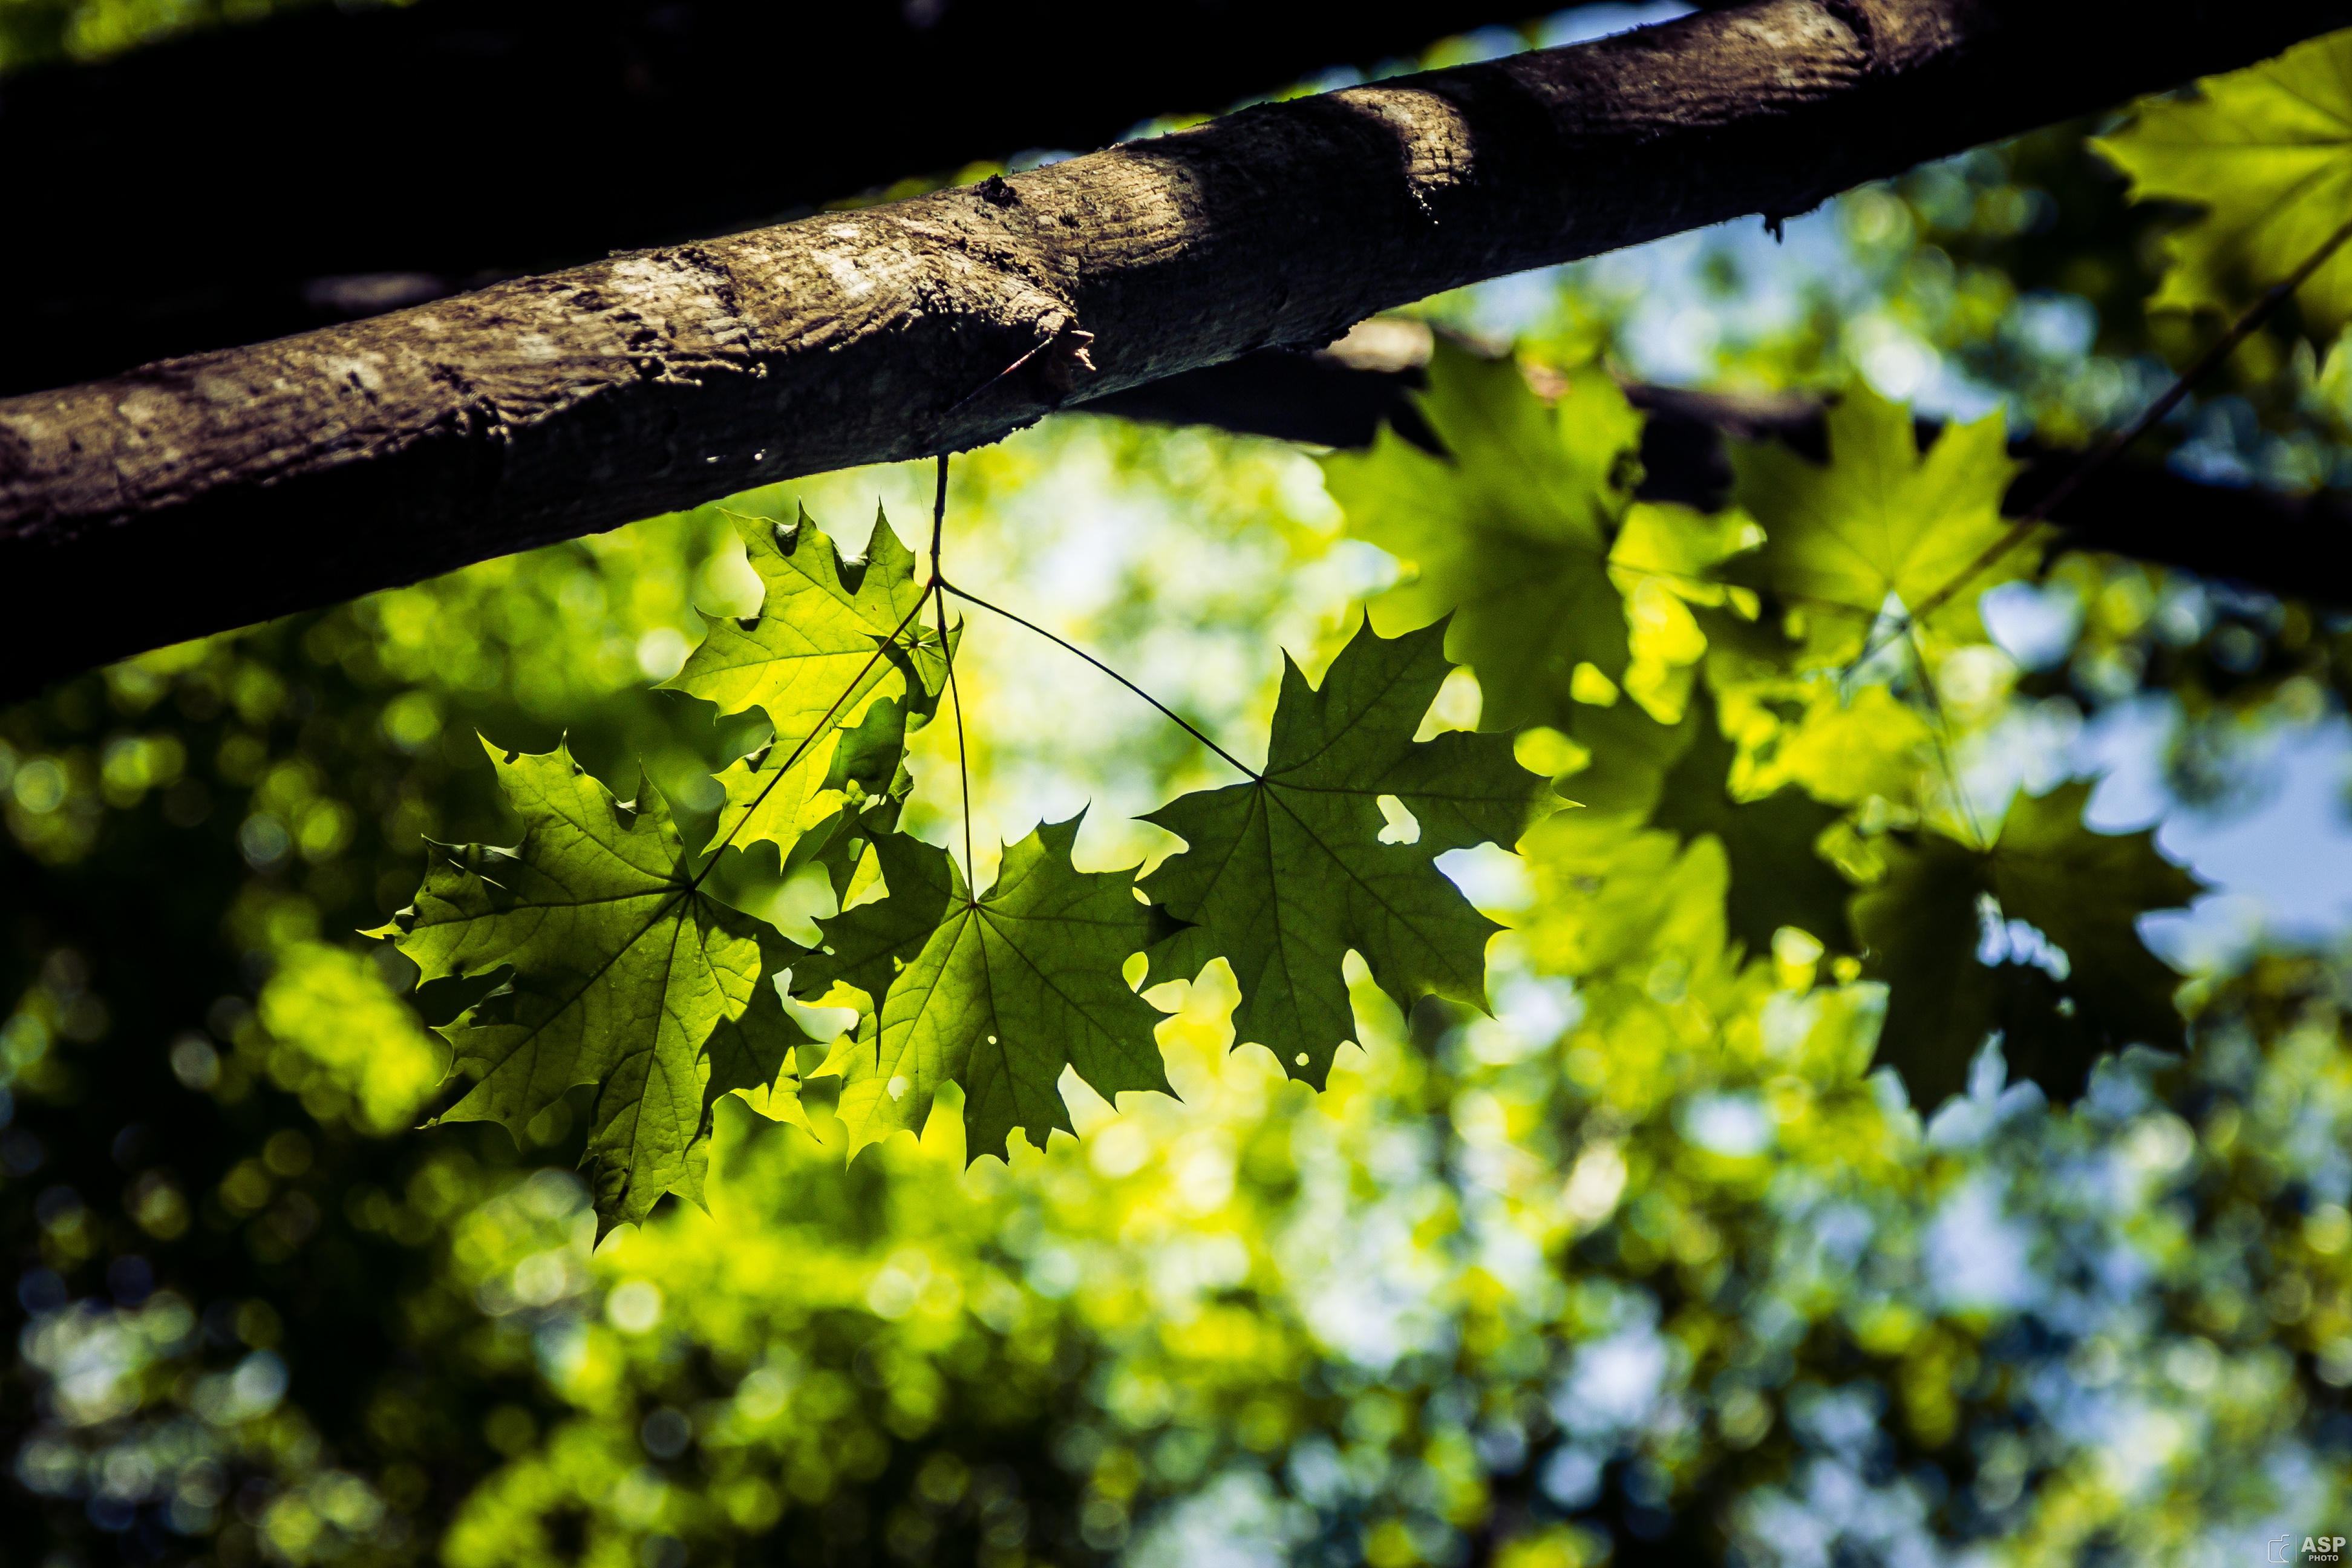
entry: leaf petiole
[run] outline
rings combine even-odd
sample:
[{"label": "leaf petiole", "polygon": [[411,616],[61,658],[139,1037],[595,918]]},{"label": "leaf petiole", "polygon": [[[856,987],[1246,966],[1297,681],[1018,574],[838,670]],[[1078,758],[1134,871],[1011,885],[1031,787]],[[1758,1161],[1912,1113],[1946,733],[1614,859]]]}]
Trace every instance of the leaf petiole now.
[{"label": "leaf petiole", "polygon": [[1152,695],[1096,657],[1028,619],[941,580],[938,585],[945,592],[1020,625],[1076,656],[1145,700],[1195,740],[1252,780],[1263,782],[1261,774],[1236,758]]},{"label": "leaf petiole", "polygon": [[[972,847],[970,786],[964,723],[961,710],[960,691],[954,669],[954,647],[948,636],[946,604],[947,584],[939,576],[935,552],[932,585],[937,601],[939,630],[946,663],[946,679],[956,722],[958,765],[962,799],[963,832],[966,853],[966,905],[977,907],[976,862]],[[942,461],[942,486],[944,482],[944,458]]]}]

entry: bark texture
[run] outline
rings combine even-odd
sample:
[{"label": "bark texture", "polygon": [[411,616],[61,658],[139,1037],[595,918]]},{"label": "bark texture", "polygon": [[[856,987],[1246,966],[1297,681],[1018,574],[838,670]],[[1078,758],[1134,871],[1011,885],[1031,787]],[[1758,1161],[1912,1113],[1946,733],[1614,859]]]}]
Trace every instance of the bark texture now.
[{"label": "bark texture", "polygon": [[1034,148],[1095,149],[1158,111],[1213,111],[1341,60],[1366,64],[1523,13],[1515,0],[1252,0],[1246,27],[1235,27],[1223,0],[1150,0],[1112,8],[1093,0],[423,0],[409,5],[309,6],[90,66],[13,76],[0,90],[0,159],[10,231],[64,243],[0,245],[0,295],[12,309],[0,363],[0,396],[110,375],[136,363],[301,331],[636,247],[776,222],[904,176]]},{"label": "bark texture", "polygon": [[1470,281],[1589,255],[1743,214],[1793,215],[1860,181],[2203,73],[2238,67],[2352,17],[2352,0],[2286,0],[2223,11],[2209,0],[1764,0],[1620,37],[1276,104],[977,187],[612,259],[254,347],[162,363],[104,382],[0,401],[0,621],[16,688],[106,658],[325,602],[795,475],[982,444],[1058,407],[1277,344],[1321,345],[1376,311]]}]

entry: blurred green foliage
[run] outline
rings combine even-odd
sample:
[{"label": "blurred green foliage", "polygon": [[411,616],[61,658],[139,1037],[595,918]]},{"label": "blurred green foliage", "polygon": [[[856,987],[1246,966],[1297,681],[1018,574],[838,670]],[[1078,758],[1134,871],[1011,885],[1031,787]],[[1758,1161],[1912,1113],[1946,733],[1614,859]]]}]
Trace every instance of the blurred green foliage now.
[{"label": "blurred green foliage", "polygon": [[[0,75],[39,66],[96,62],[180,34],[256,23],[274,15],[316,4],[320,0],[0,0]],[[414,0],[335,0],[344,10],[408,4]]]},{"label": "blurred green foliage", "polygon": [[[667,519],[90,675],[7,715],[15,962],[6,1206],[30,1327],[11,1387],[16,1470],[53,1540],[88,1557],[188,1551],[241,1562],[1193,1562],[1223,1549],[1302,1562],[1564,1563],[1654,1549],[1790,1563],[1930,1539],[2070,1560],[2087,1544],[2154,1559],[2275,1513],[2338,1507],[2352,1369],[2352,1079],[2337,969],[2285,954],[2197,984],[2191,1054],[2110,1059],[2064,1114],[1980,1057],[1967,1093],[1925,1122],[1871,1060],[1880,994],[1796,928],[1751,954],[1727,933],[1723,840],[1624,823],[1595,847],[1572,812],[1528,845],[1529,885],[1479,898],[1518,929],[1497,940],[1494,1020],[1427,1003],[1404,1016],[1358,975],[1360,1037],[1318,1098],[1261,1052],[1230,1053],[1232,988],[1217,977],[1158,992],[1175,1100],[1130,1096],[1116,1114],[1066,1079],[1081,1138],[965,1169],[960,1103],[948,1089],[919,1144],[894,1139],[843,1170],[839,1125],[812,1107],[827,1140],[722,1107],[708,1215],[675,1209],[593,1251],[576,1106],[552,1107],[517,1148],[495,1129],[387,1134],[427,1108],[440,1058],[399,996],[408,979],[347,935],[415,885],[417,832],[500,836],[475,727],[619,762],[643,747],[688,789],[727,749],[705,706],[644,689],[685,657],[689,599],[737,610],[755,593],[716,513]],[[1326,658],[1381,567],[1339,541],[1307,460],[1266,445],[1076,421],[968,459],[952,510],[982,590],[1085,639],[1212,724],[1257,727],[1273,695],[1261,623]],[[1143,801],[1207,765],[1186,737],[1135,744],[1116,688],[1087,689],[995,626],[964,666],[990,821],[1038,811],[1022,704],[1107,716],[1067,727],[1064,767]],[[1875,702],[1764,710],[1788,744],[1736,749],[1753,781],[1813,780],[1860,818],[1894,822],[1938,775],[1916,711],[1881,685]],[[2015,668],[1979,641],[1947,703],[1979,731],[2013,714]],[[896,505],[924,474],[802,486],[821,516],[877,485]],[[1576,763],[1576,742],[1534,731],[1520,751],[1548,769]],[[1440,695],[1440,723],[1475,722],[1475,686]],[[1099,864],[1150,837],[1107,832]],[[1840,730],[1880,711],[1866,747]]]},{"label": "blurred green foliage", "polygon": [[[2341,956],[2269,946],[2183,984],[2186,1050],[2102,1056],[2074,1106],[2053,1110],[2008,1038],[1950,1064],[1964,1090],[1931,1104],[1873,1065],[1890,1003],[1863,968],[1846,889],[1878,885],[1924,836],[1985,849],[2013,801],[2057,802],[2084,717],[2129,700],[2174,703],[2209,742],[2173,772],[2225,778],[2236,749],[2341,702],[2347,627],[2307,609],[2081,554],[2000,591],[2061,630],[2036,654],[1992,642],[1973,613],[1845,679],[1780,575],[1713,576],[1801,519],[1659,517],[1629,501],[1622,407],[1562,414],[1596,347],[1640,355],[1641,303],[1597,267],[1570,275],[1522,363],[1469,367],[1515,439],[1493,461],[1544,475],[1563,448],[1618,500],[1597,522],[1496,483],[1498,550],[1573,580],[1623,620],[1622,653],[1526,670],[1516,754],[1586,805],[1446,868],[1506,930],[1488,949],[1493,1016],[1429,1000],[1402,1012],[1350,963],[1356,1036],[1319,1096],[1232,1038],[1236,991],[1222,968],[1152,989],[1173,1097],[1067,1094],[1078,1136],[969,1166],[960,1092],[844,1168],[846,1131],[813,1086],[805,1130],[722,1100],[703,1212],[671,1203],[601,1246],[578,1164],[590,1107],[566,1097],[524,1127],[403,1131],[444,1102],[438,1002],[394,953],[360,940],[417,886],[422,841],[510,838],[477,732],[619,779],[640,756],[697,845],[725,802],[713,775],[759,732],[656,682],[676,675],[712,615],[751,612],[761,584],[717,510],[667,518],[92,672],[2,715],[0,1208],[25,1322],[0,1406],[31,1562],[404,1563],[1464,1563],[2202,1561],[2344,1516],[2352,1466],[2352,1001]],[[1275,445],[1069,418],[959,460],[950,507],[959,582],[1079,640],[1246,756],[1274,709],[1282,645],[1319,672],[1369,599],[1426,622],[1425,564],[1355,461],[1413,464],[1412,495],[1458,507],[1465,476],[1393,450],[1324,469]],[[1857,194],[1827,226],[1852,268],[1775,324],[1716,320],[1702,374],[1765,389],[1867,379],[1897,403],[1953,365],[2053,440],[2104,426],[2177,342],[2137,314],[2133,242],[2102,227],[2066,272],[2034,169],[2090,184],[2078,139],[2057,132]],[[1091,800],[1078,869],[1166,856],[1175,842],[1131,816],[1223,766],[1110,683],[1003,626],[973,626],[961,659],[982,850]],[[2283,334],[2231,366],[2260,435],[2230,448],[2256,475],[2334,476],[2342,442],[2313,356]],[[929,470],[843,475],[732,502],[758,520],[919,513]],[[2054,931],[1979,905],[1973,963],[2062,1016]],[[728,894],[797,934],[838,907],[825,876],[734,868]],[[912,829],[947,837],[955,742],[942,724],[914,738]],[[1466,674],[1439,689],[1425,732],[1476,729],[1486,693]],[[2098,329],[2070,355],[2036,336],[2052,311]],[[1511,584],[1475,557],[1442,563],[1471,585]],[[1754,280],[1717,279],[1728,316]],[[1478,298],[1432,307],[1475,326]]]}]

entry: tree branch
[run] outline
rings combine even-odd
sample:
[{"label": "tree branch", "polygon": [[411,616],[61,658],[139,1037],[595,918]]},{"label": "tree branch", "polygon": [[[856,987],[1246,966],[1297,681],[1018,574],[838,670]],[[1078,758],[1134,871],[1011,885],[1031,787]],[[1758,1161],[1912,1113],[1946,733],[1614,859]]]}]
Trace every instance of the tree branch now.
[{"label": "tree branch", "polygon": [[[1241,27],[1217,0],[1163,0],[1117,11],[1088,0],[841,0],[790,6],[761,0],[425,0],[409,6],[314,7],[145,49],[111,63],[17,76],[0,89],[0,156],[13,234],[58,242],[0,246],[0,294],[13,312],[0,368],[0,395],[62,385],[163,357],[277,337],[636,247],[776,221],[896,179],[1038,148],[1092,150],[1160,110],[1213,111],[1340,60],[1368,64],[1521,12],[1505,0],[1361,0],[1339,11],[1313,0],[1256,0]],[[157,234],[199,238],[157,256]],[[1151,48],[1122,47],[1148,26]]]},{"label": "tree branch", "polygon": [[2352,17],[2352,0],[2278,0],[2215,28],[2204,0],[1763,0],[1628,36],[1250,110],[1181,134],[1117,147],[1003,182],[610,260],[259,346],[164,363],[108,381],[0,402],[0,623],[17,686],[137,648],[247,622],[793,476],[982,444],[1057,408],[1274,344],[1323,344],[1367,315],[1445,289],[1749,213],[1791,216],[1864,179],[2263,55]]},{"label": "tree branch", "polygon": [[[2060,504],[2051,520],[2061,531],[2060,549],[2113,553],[2251,585],[2281,598],[2352,607],[2352,552],[2337,554],[2338,542],[2352,538],[2352,502],[2336,492],[2294,495],[2253,486],[2201,482],[2147,457],[2123,456]],[[1335,447],[1370,447],[1383,422],[1430,450],[1442,450],[1409,395],[1423,383],[1432,334],[1418,322],[1383,317],[1367,322],[1329,349],[1310,353],[1269,349],[1096,400],[1084,410],[1158,423],[1195,425]],[[1724,441],[1779,439],[1819,461],[1829,458],[1822,405],[1811,395],[1720,394],[1633,383],[1625,392],[1647,416],[1642,437],[1640,497],[1712,510],[1726,503],[1733,480]],[[2084,452],[2028,441],[2011,447],[2025,465],[2005,497],[2004,513],[2020,517],[2084,462]]]}]

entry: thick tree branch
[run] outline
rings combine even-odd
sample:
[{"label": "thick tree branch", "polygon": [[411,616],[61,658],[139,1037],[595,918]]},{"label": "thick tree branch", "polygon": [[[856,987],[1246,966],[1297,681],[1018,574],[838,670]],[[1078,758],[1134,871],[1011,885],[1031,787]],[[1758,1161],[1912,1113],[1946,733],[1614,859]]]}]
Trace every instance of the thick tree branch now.
[{"label": "thick tree branch", "polygon": [[2221,30],[2205,0],[1764,0],[1622,37],[1251,110],[1178,135],[1122,146],[984,186],[614,259],[257,347],[168,362],[99,384],[0,401],[0,616],[16,683],[781,479],[984,443],[1048,411],[1276,343],[1322,344],[1372,312],[1445,289],[1752,212],[1792,215],[1863,179],[2263,55],[2352,17],[2352,0],[2290,0],[2243,9]]},{"label": "thick tree branch", "polygon": [[[107,375],[140,363],[291,333],[636,247],[773,222],[898,178],[1038,148],[1092,150],[1154,112],[1213,111],[1340,60],[1368,64],[1522,12],[1506,0],[1361,0],[1340,10],[1313,0],[1256,0],[1241,26],[1219,0],[1161,0],[1115,9],[1087,0],[833,0],[822,5],[724,0],[424,0],[351,12],[328,5],[162,46],[104,65],[36,72],[0,88],[0,153],[13,244],[0,247],[0,294],[13,312],[0,357],[0,396]],[[1152,47],[1126,47],[1148,28]]]}]

